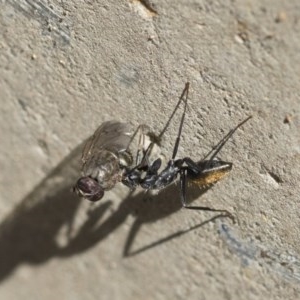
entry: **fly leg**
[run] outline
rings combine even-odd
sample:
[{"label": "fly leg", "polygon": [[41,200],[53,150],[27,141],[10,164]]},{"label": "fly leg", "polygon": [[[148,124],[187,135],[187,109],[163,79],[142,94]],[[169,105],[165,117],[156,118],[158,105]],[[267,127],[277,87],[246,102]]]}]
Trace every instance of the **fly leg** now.
[{"label": "fly leg", "polygon": [[184,208],[194,210],[200,210],[205,211],[218,212],[222,214],[223,216],[228,217],[235,223],[235,219],[234,217],[228,210],[211,208],[212,207],[200,206],[191,206],[187,204],[186,197],[186,183],[187,173],[188,167],[182,167],[180,171],[180,194],[182,205]]},{"label": "fly leg", "polygon": [[123,174],[123,178],[122,183],[129,187],[129,188],[133,189],[140,185],[144,182],[144,179],[151,177],[152,181],[156,176],[157,172],[161,165],[161,159],[159,158],[151,162],[150,159],[151,151],[153,150],[154,146],[158,144],[155,140],[156,137],[149,131],[149,127],[146,125],[139,125],[134,135],[139,135],[138,146],[136,157],[136,162],[134,167],[125,169],[125,173]]},{"label": "fly leg", "polygon": [[138,146],[136,157],[136,165],[139,169],[145,166],[149,166],[149,156],[152,149],[149,149],[150,145],[155,143],[151,142],[151,138],[149,134],[149,127],[146,125],[140,125],[138,128],[139,133],[139,137]]}]

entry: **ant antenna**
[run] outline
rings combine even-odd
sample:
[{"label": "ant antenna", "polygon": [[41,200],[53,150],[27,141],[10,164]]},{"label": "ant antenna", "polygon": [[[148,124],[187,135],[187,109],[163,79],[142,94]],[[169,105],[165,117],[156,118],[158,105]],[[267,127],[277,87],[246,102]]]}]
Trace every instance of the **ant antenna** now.
[{"label": "ant antenna", "polygon": [[[162,137],[168,128],[170,124],[170,123],[183,99],[183,98],[186,93],[186,98],[185,102],[186,102],[184,109],[184,111],[181,122],[179,131],[179,135],[181,135],[182,128],[185,112],[186,112],[187,100],[189,86],[189,82],[187,82],[183,91],[171,115],[168,120],[163,129],[157,137],[157,139],[160,143]],[[134,168],[139,168],[139,167],[144,165],[147,159],[153,148],[155,142],[151,142],[148,147],[144,153],[143,158],[142,158],[140,163]],[[173,154],[174,158],[175,158],[178,148],[179,141],[178,136],[176,142],[173,152]],[[134,137],[136,135],[137,131],[134,133]],[[175,156],[174,154],[175,151]]]},{"label": "ant antenna", "polygon": [[187,107],[188,94],[189,90],[189,82],[187,82],[179,100],[179,104],[184,97],[185,94],[185,103],[184,110],[182,115],[180,124],[178,133],[175,144],[173,151],[172,160],[174,160],[177,154],[180,140],[181,135],[184,121],[185,116]]},{"label": "ant antenna", "polygon": [[[169,126],[170,123],[176,112],[184,97],[184,95],[186,95],[185,99],[185,103],[184,110],[181,121],[179,131],[174,148],[172,158],[174,160],[177,153],[180,140],[180,137],[182,130],[185,114],[187,106],[187,102],[189,86],[189,82],[187,82],[183,91],[171,115],[163,129],[159,135],[158,138],[159,142]],[[152,142],[148,147],[145,152],[144,157],[143,155],[142,161],[140,165],[143,165],[144,162],[147,157],[152,150],[154,143]]]},{"label": "ant antenna", "polygon": [[207,155],[200,161],[204,161],[207,157],[209,157],[211,153],[213,153],[209,160],[210,163],[216,156],[227,142],[231,136],[235,133],[236,130],[244,124],[250,119],[253,117],[251,116],[248,117],[237,125],[236,127],[230,130],[228,134],[221,139],[219,143],[212,148],[212,150],[207,153]]},{"label": "ant antenna", "polygon": [[169,126],[169,125],[177,110],[180,104],[183,99],[183,97],[185,93],[188,88],[187,85],[189,85],[189,83],[186,83],[185,87],[172,113],[165,126],[159,135],[158,138],[161,139],[161,138]]}]

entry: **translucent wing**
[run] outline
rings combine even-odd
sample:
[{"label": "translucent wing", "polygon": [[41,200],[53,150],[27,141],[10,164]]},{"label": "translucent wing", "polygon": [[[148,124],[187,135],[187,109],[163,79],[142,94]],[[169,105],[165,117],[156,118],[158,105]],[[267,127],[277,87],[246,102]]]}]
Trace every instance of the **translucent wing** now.
[{"label": "translucent wing", "polygon": [[90,158],[98,153],[102,150],[106,150],[111,152],[117,155],[121,152],[125,152],[130,144],[133,133],[131,126],[128,124],[115,121],[108,121],[101,124],[100,126],[95,132],[87,141],[84,147],[82,154],[82,163],[85,164]]}]

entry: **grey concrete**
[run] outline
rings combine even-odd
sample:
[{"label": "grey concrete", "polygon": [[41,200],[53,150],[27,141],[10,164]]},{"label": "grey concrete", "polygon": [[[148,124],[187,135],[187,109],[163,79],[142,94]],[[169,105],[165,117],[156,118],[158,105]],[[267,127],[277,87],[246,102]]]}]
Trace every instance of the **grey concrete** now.
[{"label": "grey concrete", "polygon": [[[1,140],[0,215],[0,299],[284,299],[298,299],[300,276],[299,210],[300,150],[300,91],[300,5],[298,0],[282,1],[141,1],[135,0],[113,1],[4,0],[0,2],[0,115]],[[227,218],[207,222],[214,214],[181,210],[176,185],[151,198],[138,190],[134,195],[120,185],[107,194],[100,203],[92,207],[85,201],[79,201],[69,190],[79,174],[80,144],[105,120],[114,119],[131,122],[135,125],[146,122],[158,133],[175,104],[187,80],[191,82],[189,105],[179,156],[188,155],[198,160],[231,128],[248,115],[254,116],[232,139],[223,150],[219,157],[235,164],[231,174],[205,193],[192,189],[190,196],[194,203],[229,209],[239,221],[234,226]],[[170,156],[179,119],[171,124],[163,143],[166,157]]]}]

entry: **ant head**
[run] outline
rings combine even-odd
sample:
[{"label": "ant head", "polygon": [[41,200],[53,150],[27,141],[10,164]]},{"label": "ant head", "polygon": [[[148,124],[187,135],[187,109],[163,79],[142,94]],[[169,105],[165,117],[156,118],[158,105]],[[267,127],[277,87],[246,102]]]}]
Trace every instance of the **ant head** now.
[{"label": "ant head", "polygon": [[79,178],[76,184],[73,189],[74,192],[80,197],[82,197],[90,201],[95,202],[99,200],[103,197],[104,193],[104,191],[96,180],[90,177],[82,177],[80,178]]}]

